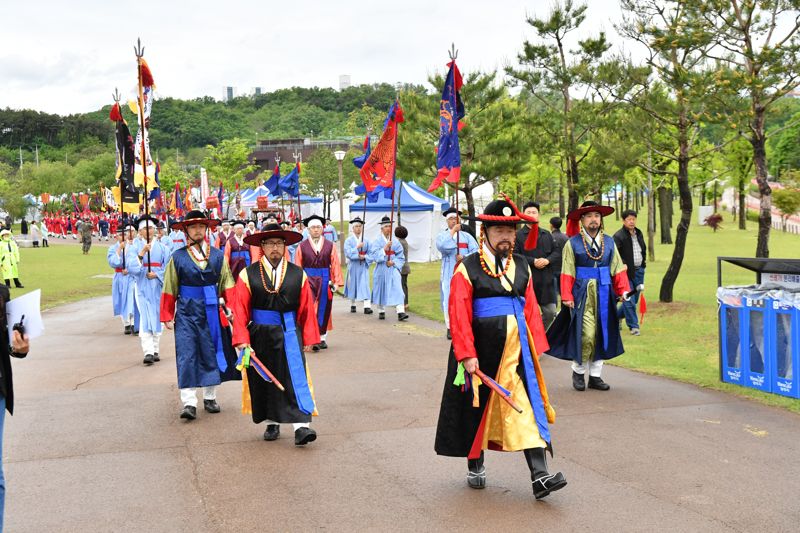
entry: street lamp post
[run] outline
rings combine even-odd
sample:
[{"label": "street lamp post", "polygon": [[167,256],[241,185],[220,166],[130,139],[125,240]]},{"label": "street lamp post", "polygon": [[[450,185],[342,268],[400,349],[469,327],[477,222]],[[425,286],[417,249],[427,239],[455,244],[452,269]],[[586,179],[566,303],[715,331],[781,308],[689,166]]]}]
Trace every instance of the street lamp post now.
[{"label": "street lamp post", "polygon": [[343,199],[343,161],[347,152],[340,150],[336,150],[334,155],[338,163],[339,181],[339,196],[340,218],[340,233],[339,237],[340,249],[340,261],[344,262],[344,222]]}]

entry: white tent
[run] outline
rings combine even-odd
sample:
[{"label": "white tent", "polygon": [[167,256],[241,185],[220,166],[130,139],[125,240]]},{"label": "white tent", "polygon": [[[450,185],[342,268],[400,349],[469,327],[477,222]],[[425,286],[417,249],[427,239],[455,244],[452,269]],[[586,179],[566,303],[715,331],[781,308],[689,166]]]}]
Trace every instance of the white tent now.
[{"label": "white tent", "polygon": [[[411,262],[428,262],[438,260],[440,255],[435,245],[436,235],[447,225],[441,213],[451,206],[448,202],[429,193],[412,182],[402,182],[400,197],[395,199],[395,226],[398,222],[398,203],[400,211],[399,219],[401,224],[408,229],[409,234],[407,239],[409,251],[407,260]],[[366,206],[365,238],[369,240],[375,239],[380,234],[380,221],[383,216],[390,216],[392,201],[381,193],[375,202],[367,201]],[[364,217],[364,201],[350,204],[350,218]]]}]

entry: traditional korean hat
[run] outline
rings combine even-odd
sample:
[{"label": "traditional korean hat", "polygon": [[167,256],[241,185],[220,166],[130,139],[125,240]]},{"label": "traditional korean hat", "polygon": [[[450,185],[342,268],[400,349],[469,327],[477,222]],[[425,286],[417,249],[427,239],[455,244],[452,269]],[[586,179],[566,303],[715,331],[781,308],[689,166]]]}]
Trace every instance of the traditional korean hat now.
[{"label": "traditional korean hat", "polygon": [[356,217],[348,222],[350,223],[348,224],[364,224],[362,219],[360,217]]},{"label": "traditional korean hat", "polygon": [[390,218],[387,216],[383,216],[380,223],[380,226],[390,225],[392,223]]},{"label": "traditional korean hat", "polygon": [[456,209],[454,207],[450,207],[450,208],[442,212],[442,214],[445,218],[446,219],[453,217],[458,217],[460,216],[460,212]]},{"label": "traditional korean hat", "polygon": [[535,249],[538,238],[538,221],[532,217],[521,212],[513,202],[506,195],[501,193],[501,198],[492,201],[485,208],[483,213],[475,217],[464,217],[470,220],[482,222],[481,232],[483,233],[484,229],[495,226],[511,226],[516,227],[517,224],[525,223],[534,225],[530,232],[524,246],[525,249],[530,250]]},{"label": "traditional korean hat", "polygon": [[190,225],[201,223],[212,229],[216,227],[221,221],[217,219],[209,219],[206,214],[199,210],[193,210],[188,212],[182,221],[173,224],[172,228],[185,231],[186,227]]},{"label": "traditional korean hat", "polygon": [[568,213],[567,218],[567,224],[566,233],[569,238],[580,233],[580,219],[585,213],[595,212],[599,213],[601,217],[605,217],[613,213],[614,213],[614,207],[602,205],[595,201],[587,200],[582,203],[580,207]]},{"label": "traditional korean hat", "polygon": [[255,233],[244,238],[245,243],[252,246],[261,246],[262,241],[264,241],[268,239],[277,238],[283,239],[286,245],[289,246],[300,242],[303,238],[302,234],[294,231],[282,229],[280,225],[276,224],[267,224],[261,232]]},{"label": "traditional korean hat", "polygon": [[312,215],[302,220],[303,224],[307,227],[309,227],[314,220],[319,221],[319,222],[323,227],[325,224],[325,219],[322,217],[318,215]]},{"label": "traditional korean hat", "polygon": [[144,229],[145,225],[149,225],[153,228],[158,228],[159,220],[151,216],[147,215],[141,215],[136,221],[135,225],[137,229]]},{"label": "traditional korean hat", "polygon": [[247,221],[243,220],[234,220],[230,222],[232,227],[240,226],[245,227],[247,226]]}]

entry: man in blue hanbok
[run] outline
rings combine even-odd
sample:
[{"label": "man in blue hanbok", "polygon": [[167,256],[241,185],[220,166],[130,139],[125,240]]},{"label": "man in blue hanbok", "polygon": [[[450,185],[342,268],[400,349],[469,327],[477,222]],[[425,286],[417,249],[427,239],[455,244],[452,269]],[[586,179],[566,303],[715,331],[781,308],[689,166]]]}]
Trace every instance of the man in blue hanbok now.
[{"label": "man in blue hanbok", "polygon": [[123,322],[125,336],[133,333],[134,327],[135,303],[135,279],[129,272],[128,267],[135,252],[131,247],[133,226],[122,224],[117,233],[117,243],[109,247],[107,254],[108,265],[115,270],[112,285],[112,299],[114,316],[119,316]]},{"label": "man in blue hanbok", "polygon": [[234,281],[223,252],[205,242],[207,228],[216,226],[220,221],[209,219],[200,210],[189,211],[182,223],[177,224],[178,229],[185,231],[190,246],[175,250],[165,272],[161,303],[160,318],[166,329],[171,329],[174,320],[178,385],[183,408],[179,417],[189,420],[196,419],[197,403],[196,388],[203,387],[204,409],[210,413],[220,413],[220,407],[216,400],[216,387],[224,380],[240,378],[240,374],[235,371],[236,357],[228,335],[226,340],[228,322],[220,307],[220,298],[228,308],[234,297]]},{"label": "man in blue hanbok", "polygon": [[166,225],[163,221],[159,221],[157,225],[157,239],[165,246],[171,256],[173,249],[173,245],[172,240],[166,232]]},{"label": "man in blue hanbok", "polygon": [[478,251],[478,245],[473,236],[462,229],[459,219],[459,212],[454,208],[450,208],[442,213],[446,220],[448,227],[438,234],[436,240],[436,246],[442,257],[441,262],[440,297],[440,303],[443,313],[447,330],[447,338],[451,340],[448,306],[451,280],[456,267],[466,256]]},{"label": "man in blue hanbok", "polygon": [[379,319],[385,319],[385,306],[396,306],[398,320],[403,321],[409,318],[405,311],[404,303],[405,295],[402,287],[401,270],[406,259],[400,242],[391,240],[392,225],[389,217],[384,216],[381,221],[381,234],[369,244],[370,260],[376,264],[373,277],[372,303],[378,306]]},{"label": "man in blue hanbok", "polygon": [[172,241],[171,249],[173,252],[187,245],[187,237],[185,233],[181,228],[180,222],[173,222],[170,226],[170,231],[169,236]]},{"label": "man in blue hanbok", "polygon": [[138,229],[143,242],[141,247],[128,263],[128,271],[136,280],[136,289],[137,303],[140,314],[140,322],[139,335],[144,356],[143,363],[148,366],[160,361],[159,352],[159,343],[162,330],[160,319],[160,303],[166,266],[170,257],[170,253],[166,246],[157,238],[157,219],[147,216],[142,216],[138,222]]},{"label": "man in blue hanbok", "polygon": [[350,313],[356,313],[356,301],[363,301],[364,307],[364,314],[368,315],[373,313],[370,302],[371,293],[370,288],[370,278],[369,269],[370,265],[369,254],[369,243],[363,238],[363,221],[358,216],[349,222],[352,235],[347,238],[344,245],[345,255],[348,262],[347,276],[345,284],[345,297],[350,300]]}]

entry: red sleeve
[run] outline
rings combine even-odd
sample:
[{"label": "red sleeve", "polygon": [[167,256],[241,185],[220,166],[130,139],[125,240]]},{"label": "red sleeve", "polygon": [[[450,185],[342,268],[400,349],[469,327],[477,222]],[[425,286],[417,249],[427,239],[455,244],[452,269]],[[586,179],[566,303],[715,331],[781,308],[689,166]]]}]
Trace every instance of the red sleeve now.
[{"label": "red sleeve", "polygon": [[342,276],[341,265],[339,257],[337,248],[334,247],[331,254],[330,278],[338,287],[342,287],[344,285],[344,281]]},{"label": "red sleeve", "polygon": [[230,307],[234,316],[232,344],[235,346],[244,344],[249,346],[250,342],[249,330],[247,328],[247,324],[250,320],[251,311],[250,304],[251,295],[248,287],[242,279],[238,279],[234,288],[224,291],[227,293],[231,291],[235,291],[235,297],[231,300],[226,300],[231,304]]},{"label": "red sleeve", "polygon": [[629,283],[628,273],[626,269],[617,274],[612,277],[612,282],[615,292],[617,296],[621,296],[631,290]]},{"label": "red sleeve", "polygon": [[298,313],[298,322],[302,328],[304,346],[308,346],[321,343],[316,313],[316,306],[313,293],[305,275],[301,291]]},{"label": "red sleeve", "polygon": [[230,242],[231,241],[226,241],[224,252],[225,258],[228,262],[230,264],[231,247]]},{"label": "red sleeve", "polygon": [[448,307],[452,340],[456,360],[461,361],[467,358],[477,357],[472,327],[473,303],[472,299],[473,291],[472,286],[463,273],[463,266],[458,266],[451,280]]},{"label": "red sleeve", "polygon": [[251,244],[250,248],[251,264],[259,261],[263,255],[261,246],[252,246]]},{"label": "red sleeve", "polygon": [[562,273],[560,277],[560,282],[561,298],[563,302],[568,302],[574,300],[573,293],[573,287],[576,279],[572,276],[564,273]]},{"label": "red sleeve", "polygon": [[174,319],[175,312],[176,298],[174,295],[166,293],[162,293],[160,303],[160,318],[161,322],[168,322]]},{"label": "red sleeve", "polygon": [[295,254],[295,259],[294,263],[298,266],[303,267],[302,260],[302,255],[301,248],[299,245],[296,249]]},{"label": "red sleeve", "polygon": [[533,287],[533,282],[531,277],[526,289],[525,302],[525,318],[534,341],[534,352],[538,357],[549,349],[549,344],[546,337],[542,319]]}]

